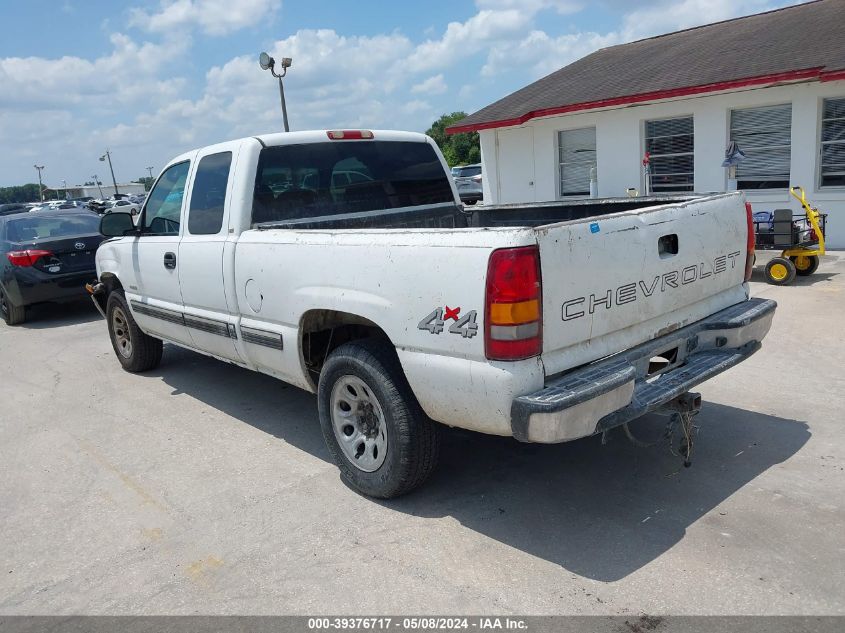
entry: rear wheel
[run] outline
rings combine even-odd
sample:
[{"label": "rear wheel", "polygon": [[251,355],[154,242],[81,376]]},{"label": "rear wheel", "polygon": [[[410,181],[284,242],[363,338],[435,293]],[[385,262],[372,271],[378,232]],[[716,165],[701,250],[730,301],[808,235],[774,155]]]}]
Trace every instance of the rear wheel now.
[{"label": "rear wheel", "polygon": [[326,444],[345,481],[359,492],[372,497],[392,498],[409,492],[423,483],[435,468],[439,446],[437,425],[425,415],[407,383],[393,348],[389,343],[374,339],[367,339],[339,346],[328,358],[322,369],[318,390],[319,417]]},{"label": "rear wheel", "polygon": [[160,362],[163,350],[162,340],[150,336],[141,331],[131,314],[128,304],[122,291],[116,290],[109,295],[106,312],[109,333],[113,348],[119,361],[125,370],[132,372],[140,372],[155,368]]},{"label": "rear wheel", "polygon": [[767,263],[765,270],[765,274],[768,281],[775,285],[786,285],[792,282],[796,275],[796,267],[791,260],[783,257],[776,257]]},{"label": "rear wheel", "polygon": [[0,288],[0,315],[8,325],[17,325],[24,322],[26,314],[25,307],[14,304],[11,299],[5,292],[1,285]]},{"label": "rear wheel", "polygon": [[801,255],[797,256],[789,257],[795,266],[797,275],[802,276],[808,276],[814,273],[818,268],[820,261],[818,256],[812,255]]}]

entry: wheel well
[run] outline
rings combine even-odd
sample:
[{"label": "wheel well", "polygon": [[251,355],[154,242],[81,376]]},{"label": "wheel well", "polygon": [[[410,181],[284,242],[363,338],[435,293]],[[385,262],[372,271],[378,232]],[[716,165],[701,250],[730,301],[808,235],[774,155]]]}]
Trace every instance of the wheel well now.
[{"label": "wheel well", "polygon": [[109,295],[114,291],[123,288],[118,278],[113,273],[104,273],[100,278],[100,282],[106,289],[93,295],[94,299],[105,313]]},{"label": "wheel well", "polygon": [[332,310],[311,310],[304,314],[300,326],[300,351],[303,365],[307,370],[308,376],[316,385],[323,364],[330,353],[342,344],[352,341],[369,338],[382,338],[389,341],[387,334],[375,323],[363,317],[354,314]]},{"label": "wheel well", "polygon": [[112,292],[115,290],[123,288],[121,283],[115,275],[111,273],[104,273],[101,277],[100,281],[105,285],[107,290],[107,294]]}]

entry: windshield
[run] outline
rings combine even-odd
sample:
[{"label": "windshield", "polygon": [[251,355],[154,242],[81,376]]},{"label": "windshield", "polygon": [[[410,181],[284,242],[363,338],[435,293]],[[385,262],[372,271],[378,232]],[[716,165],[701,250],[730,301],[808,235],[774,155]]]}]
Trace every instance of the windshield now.
[{"label": "windshield", "polygon": [[263,149],[260,156],[254,191],[253,223],[298,219],[432,204],[453,202],[452,189],[446,173],[434,150],[427,142],[330,141],[323,143],[279,146]]},{"label": "windshield", "polygon": [[87,214],[65,214],[58,216],[35,216],[11,220],[6,223],[6,239],[12,242],[30,241],[38,239],[77,236],[95,234],[99,232],[99,215]]}]

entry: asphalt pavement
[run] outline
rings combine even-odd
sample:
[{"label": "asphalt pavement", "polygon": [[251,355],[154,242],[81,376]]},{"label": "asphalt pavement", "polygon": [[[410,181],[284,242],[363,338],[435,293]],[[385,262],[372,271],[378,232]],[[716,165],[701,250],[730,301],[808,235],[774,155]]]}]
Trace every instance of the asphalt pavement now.
[{"label": "asphalt pavement", "polygon": [[[664,445],[637,449],[620,433],[550,447],[447,429],[441,464],[433,479],[417,493],[388,503],[365,499],[343,485],[322,441],[314,396],[267,377],[168,345],[159,369],[139,376],[122,371],[110,346],[104,322],[90,304],[38,307],[24,326],[0,328],[0,614],[688,614],[845,614],[845,441],[843,437],[845,378],[845,251],[826,257],[818,272],[787,287],[769,286],[755,272],[754,295],[775,298],[780,305],[764,348],[747,362],[700,387],[705,401],[691,469]],[[659,435],[664,419],[651,416],[633,426],[643,439]]]}]

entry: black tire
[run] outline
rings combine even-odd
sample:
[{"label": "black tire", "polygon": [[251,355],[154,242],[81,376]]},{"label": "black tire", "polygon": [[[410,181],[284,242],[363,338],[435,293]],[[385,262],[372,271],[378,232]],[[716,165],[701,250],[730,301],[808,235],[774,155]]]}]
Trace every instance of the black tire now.
[{"label": "black tire", "polygon": [[774,285],[788,285],[795,279],[796,273],[796,268],[791,260],[783,257],[775,257],[766,264],[765,270],[765,274],[768,282]]},{"label": "black tire", "polygon": [[796,256],[790,257],[790,259],[796,267],[796,274],[799,276],[808,276],[813,274],[818,269],[820,261],[819,257],[815,255],[804,255],[802,256]]},{"label": "black tire", "polygon": [[19,306],[13,303],[0,285],[0,314],[7,325],[17,325],[25,322],[26,312],[25,306]]},{"label": "black tire", "polygon": [[[437,425],[425,415],[407,383],[394,349],[388,342],[377,339],[365,339],[342,345],[331,353],[322,368],[318,389],[318,403],[320,423],[326,444],[345,481],[356,490],[367,496],[387,499],[406,494],[421,485],[430,475],[436,466],[439,450],[439,431]],[[377,436],[381,424],[386,425],[385,449],[382,458],[383,462],[370,472],[364,471],[340,445],[335,431],[334,404],[343,404],[333,400],[333,391],[336,385],[343,386],[348,380],[363,381],[365,395],[375,397],[375,402],[383,415],[374,417]],[[356,424],[359,433],[366,420],[360,413],[360,408],[349,420],[348,428]]]},{"label": "black tire", "polygon": [[161,360],[163,349],[162,340],[150,336],[141,331],[130,312],[129,307],[122,290],[114,290],[109,296],[106,309],[107,323],[110,337],[114,351],[123,368],[127,371],[135,373],[149,370],[158,366]]}]

